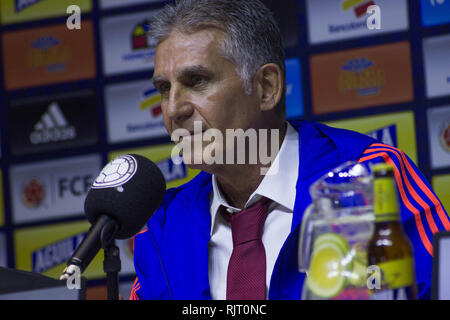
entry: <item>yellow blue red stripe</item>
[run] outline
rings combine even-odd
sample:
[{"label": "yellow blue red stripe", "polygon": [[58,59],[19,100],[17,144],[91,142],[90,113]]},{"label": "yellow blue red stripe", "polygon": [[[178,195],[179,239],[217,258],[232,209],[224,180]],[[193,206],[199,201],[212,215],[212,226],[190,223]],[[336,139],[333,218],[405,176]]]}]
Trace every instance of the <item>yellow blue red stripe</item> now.
[{"label": "yellow blue red stripe", "polygon": [[382,159],[382,161],[389,163],[394,166],[394,176],[397,183],[401,201],[404,206],[414,215],[414,219],[419,236],[424,246],[431,256],[433,253],[432,240],[433,234],[443,230],[450,230],[450,223],[449,218],[442,205],[418,170],[416,170],[410,159],[400,150],[391,146],[379,143],[374,143],[363,153],[358,162],[367,162]]}]

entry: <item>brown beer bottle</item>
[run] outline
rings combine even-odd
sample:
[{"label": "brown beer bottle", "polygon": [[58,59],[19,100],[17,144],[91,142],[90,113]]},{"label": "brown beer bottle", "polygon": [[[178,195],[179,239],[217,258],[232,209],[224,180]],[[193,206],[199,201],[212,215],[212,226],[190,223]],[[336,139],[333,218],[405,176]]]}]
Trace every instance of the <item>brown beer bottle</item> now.
[{"label": "brown beer bottle", "polygon": [[374,203],[375,225],[374,232],[371,239],[368,244],[368,260],[369,270],[375,272],[372,274],[375,278],[378,272],[379,279],[367,284],[370,290],[371,295],[371,299],[392,300],[417,299],[417,289],[415,281],[414,262],[414,258],[413,249],[408,237],[404,231],[401,222],[396,186],[394,178],[394,169],[391,165],[385,164],[379,164],[373,167],[374,178]]}]

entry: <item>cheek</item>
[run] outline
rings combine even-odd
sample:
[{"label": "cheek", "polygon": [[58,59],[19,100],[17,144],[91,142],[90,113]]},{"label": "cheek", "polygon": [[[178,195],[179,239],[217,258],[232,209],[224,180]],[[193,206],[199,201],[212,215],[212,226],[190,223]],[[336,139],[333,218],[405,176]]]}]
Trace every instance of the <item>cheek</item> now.
[{"label": "cheek", "polygon": [[255,101],[250,97],[243,92],[237,90],[230,94],[224,102],[224,107],[225,113],[224,117],[228,123],[230,128],[239,128],[246,129],[253,126],[253,122],[257,117]]},{"label": "cheek", "polygon": [[207,97],[199,104],[203,117],[207,119],[214,128],[225,129],[240,128],[245,124],[249,114],[254,114],[251,112],[252,108],[252,102],[242,89],[238,91],[238,88],[222,88],[215,93]]}]

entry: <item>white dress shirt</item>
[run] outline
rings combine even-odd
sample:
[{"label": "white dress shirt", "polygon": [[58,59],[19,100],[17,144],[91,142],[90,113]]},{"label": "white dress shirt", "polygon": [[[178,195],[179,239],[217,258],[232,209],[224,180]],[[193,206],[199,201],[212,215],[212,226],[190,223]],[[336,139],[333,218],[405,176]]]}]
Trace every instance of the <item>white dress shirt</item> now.
[{"label": "white dress shirt", "polygon": [[[292,216],[295,200],[299,165],[298,146],[298,132],[287,122],[287,131],[279,152],[260,184],[247,201],[245,208],[260,200],[263,196],[272,200],[264,226],[262,238],[266,254],[266,299],[268,294],[271,277],[275,263],[282,246],[290,232],[292,220]],[[211,217],[211,237],[208,247],[209,261],[208,268],[212,300],[226,300],[227,270],[233,247],[231,227],[218,212],[219,206],[224,205],[230,213],[237,212],[241,210],[230,206],[222,195],[219,189],[216,176],[212,176],[213,190],[210,197],[211,201],[210,209]],[[277,174],[272,174],[277,169]]]}]

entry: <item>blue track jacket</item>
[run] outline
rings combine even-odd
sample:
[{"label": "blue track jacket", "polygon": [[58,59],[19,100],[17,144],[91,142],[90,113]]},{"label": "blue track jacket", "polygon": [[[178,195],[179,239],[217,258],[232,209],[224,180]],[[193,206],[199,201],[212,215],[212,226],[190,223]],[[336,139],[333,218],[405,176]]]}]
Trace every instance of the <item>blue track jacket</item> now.
[{"label": "blue track jacket", "polygon": [[[299,133],[299,167],[295,202],[291,232],[278,255],[270,282],[268,299],[301,299],[301,295],[305,274],[297,272],[299,230],[304,211],[311,202],[309,191],[310,185],[323,175],[346,161],[373,162],[387,162],[395,165],[395,177],[399,191],[403,226],[414,247],[416,277],[420,299],[430,299],[432,260],[432,244],[433,234],[439,231],[450,230],[450,221],[443,207],[425,179],[414,164],[402,151],[355,132],[333,128],[313,122],[290,122]],[[137,277],[129,299],[177,299],[188,300],[211,299],[208,275],[208,243],[210,239],[211,221],[209,196],[212,191],[212,178],[210,174],[202,172],[189,182],[179,187],[167,190],[163,203],[147,223],[147,228],[135,236],[134,251],[134,263]]]}]

